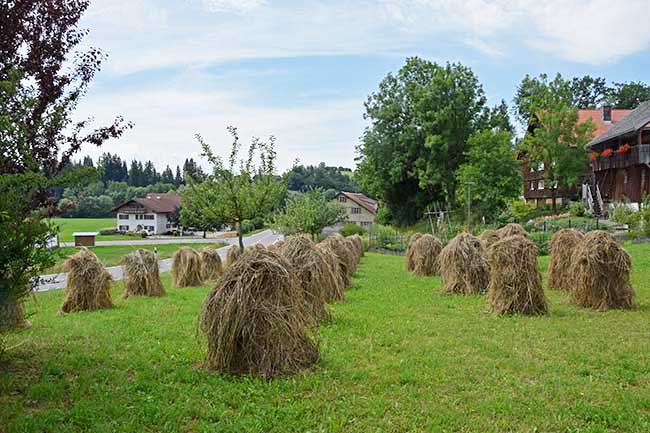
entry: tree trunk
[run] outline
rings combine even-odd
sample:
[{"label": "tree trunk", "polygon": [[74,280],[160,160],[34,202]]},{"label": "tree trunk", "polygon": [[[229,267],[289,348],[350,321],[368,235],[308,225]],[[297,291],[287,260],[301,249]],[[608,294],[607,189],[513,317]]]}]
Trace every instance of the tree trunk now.
[{"label": "tree trunk", "polygon": [[240,250],[243,254],[244,251],[243,234],[243,225],[240,223],[238,223],[238,229],[237,227]]},{"label": "tree trunk", "polygon": [[204,239],[207,238],[207,231],[205,230],[203,230],[203,237]]},{"label": "tree trunk", "polygon": [[552,195],[552,210],[555,215],[557,208],[556,202],[557,198],[557,192],[556,187],[552,187],[551,193]]},{"label": "tree trunk", "polygon": [[20,327],[24,327],[29,324],[27,323],[24,318],[22,303],[20,302],[8,301],[7,303],[0,305],[0,329],[12,329]]}]

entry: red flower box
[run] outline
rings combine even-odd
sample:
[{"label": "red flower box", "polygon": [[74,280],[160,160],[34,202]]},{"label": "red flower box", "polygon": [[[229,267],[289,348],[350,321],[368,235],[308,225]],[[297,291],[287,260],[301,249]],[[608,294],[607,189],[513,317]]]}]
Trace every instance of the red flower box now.
[{"label": "red flower box", "polygon": [[592,151],[591,153],[590,151],[589,157],[590,161],[596,161],[596,160],[598,157],[599,156],[598,153]]},{"label": "red flower box", "polygon": [[629,144],[628,145],[627,143],[623,145],[617,150],[616,151],[617,154],[623,154],[629,152],[631,148]]},{"label": "red flower box", "polygon": [[609,149],[605,149],[601,154],[602,157],[608,157],[612,156],[613,152],[611,148],[607,148]]}]

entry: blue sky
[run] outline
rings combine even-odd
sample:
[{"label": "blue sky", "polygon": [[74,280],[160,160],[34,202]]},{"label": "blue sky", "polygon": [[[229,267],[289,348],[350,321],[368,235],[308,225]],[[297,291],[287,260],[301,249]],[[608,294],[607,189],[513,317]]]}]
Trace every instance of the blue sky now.
[{"label": "blue sky", "polygon": [[558,73],[568,76],[589,74],[606,77],[609,81],[650,80],[650,29],[647,19],[650,8],[646,0],[548,0],[544,2],[528,0],[359,0],[355,1],[223,0],[94,0],[81,25],[91,30],[85,43],[105,49],[109,56],[79,109],[79,117],[93,116],[98,123],[106,123],[119,113],[136,124],[121,140],[108,143],[100,150],[89,149],[85,152],[95,157],[106,150],[128,158],[151,159],[159,167],[181,164],[186,157],[198,158],[199,148],[193,134],[201,133],[219,154],[226,154],[230,144],[225,126],[236,125],[246,143],[251,136],[277,136],[280,169],[287,169],[296,158],[306,164],[324,163],[354,167],[355,147],[365,127],[363,103],[385,75],[400,68],[406,57],[416,55],[436,62],[458,61],[472,68],[478,76],[492,105],[502,99],[511,102],[517,84],[525,74]]}]

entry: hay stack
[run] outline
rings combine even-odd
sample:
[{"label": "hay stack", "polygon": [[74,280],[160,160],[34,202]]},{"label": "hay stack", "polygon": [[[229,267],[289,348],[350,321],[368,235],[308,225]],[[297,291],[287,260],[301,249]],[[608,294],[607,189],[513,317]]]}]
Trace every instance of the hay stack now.
[{"label": "hay stack", "polygon": [[528,234],[524,228],[520,224],[510,223],[502,227],[496,231],[500,239],[504,239],[504,238],[517,235],[521,235],[527,237],[528,237]]},{"label": "hay stack", "polygon": [[489,229],[487,230],[486,230],[482,233],[481,234],[479,238],[483,244],[484,248],[487,250],[489,247],[500,239],[499,233],[495,230],[491,230]]},{"label": "hay stack", "polygon": [[338,259],[339,268],[338,272],[343,282],[343,287],[346,289],[351,286],[351,277],[354,267],[354,260],[353,252],[350,250],[348,245],[343,241],[343,237],[339,236],[333,236],[328,238],[322,242],[326,245],[330,253],[335,255]]},{"label": "hay stack", "polygon": [[439,273],[438,257],[442,249],[442,245],[440,241],[431,234],[424,234],[412,245],[413,253],[413,273],[422,276],[429,276],[438,275]]},{"label": "hay stack", "polygon": [[550,260],[547,283],[549,288],[570,292],[572,288],[572,275],[570,271],[571,259],[573,253],[576,247],[584,238],[584,234],[578,230],[572,229],[564,229],[557,232],[553,237],[550,244]]},{"label": "hay stack", "polygon": [[166,294],[159,274],[159,268],[156,253],[143,249],[139,249],[122,257],[122,265],[124,273],[124,284],[125,290],[123,296],[125,299],[132,296],[162,296]]},{"label": "hay stack", "polygon": [[200,318],[200,328],[207,340],[207,365],[210,369],[233,374],[248,374],[269,378],[295,373],[311,366],[319,360],[318,342],[315,335],[315,323],[306,309],[296,275],[292,272],[290,263],[280,255],[269,250],[254,249],[246,251],[232,266],[227,268],[218,285],[208,295],[204,303]]},{"label": "hay stack", "polygon": [[292,236],[286,240],[281,247],[279,253],[288,260],[294,271],[297,277],[299,284],[303,291],[303,298],[308,311],[316,321],[321,321],[326,319],[330,316],[325,304],[326,302],[325,290],[328,283],[328,274],[331,278],[331,271],[321,252],[316,248],[314,243],[308,238],[304,236]]},{"label": "hay stack", "polygon": [[571,296],[574,302],[579,306],[601,310],[620,308],[631,308],[634,304],[634,290],[630,285],[629,278],[631,267],[631,259],[628,253],[618,245],[615,239],[605,231],[593,231],[585,235],[583,240],[577,245],[571,259],[572,263],[570,273],[573,277]]},{"label": "hay stack", "polygon": [[178,288],[199,286],[203,284],[201,261],[199,253],[188,247],[182,247],[177,250],[173,256],[172,269],[171,268],[173,285]]},{"label": "hay stack", "polygon": [[276,252],[280,251],[281,247],[284,245],[285,241],[284,240],[280,240],[272,244],[267,247],[270,250]]},{"label": "hay stack", "polygon": [[360,235],[356,234],[349,237],[355,243],[358,254],[360,258],[364,256],[365,254],[363,241]]},{"label": "hay stack", "polygon": [[227,251],[226,256],[226,262],[225,266],[226,268],[230,266],[235,263],[242,253],[240,248],[238,244],[235,244],[230,247]]},{"label": "hay stack", "polygon": [[407,272],[413,272],[415,264],[414,259],[414,251],[413,246],[417,240],[421,238],[423,234],[418,232],[413,234],[410,238],[406,251],[405,256],[405,264]]},{"label": "hay stack", "polygon": [[346,237],[342,239],[342,240],[347,248],[352,258],[350,263],[351,269],[352,274],[356,272],[359,263],[361,259],[361,252],[358,250],[357,245],[350,237]]},{"label": "hay stack", "polygon": [[223,268],[221,258],[218,251],[213,247],[209,246],[203,248],[199,251],[201,260],[201,267],[202,279],[205,281],[215,281],[223,274]]},{"label": "hay stack", "polygon": [[449,242],[442,250],[439,256],[438,260],[443,283],[443,292],[448,293],[469,294],[482,293],[486,291],[489,281],[489,268],[483,245],[479,239],[468,233],[461,233]]},{"label": "hay stack", "polygon": [[80,251],[67,259],[64,264],[64,270],[68,273],[64,301],[61,307],[61,312],[65,313],[81,311],[91,311],[113,307],[110,289],[112,278],[96,255],[92,252],[85,248],[81,248]]},{"label": "hay stack", "polygon": [[504,238],[492,245],[488,252],[488,260],[490,267],[490,279],[488,289],[488,299],[493,311],[499,314],[521,314],[534,315],[545,314],[549,311],[543,289],[541,276],[537,268],[537,246],[526,237],[519,235]]},{"label": "hay stack", "polygon": [[328,271],[325,275],[325,280],[323,290],[326,302],[341,301],[345,299],[344,291],[345,287],[345,283],[341,275],[340,265],[341,266],[340,260],[328,244],[321,242],[315,245],[315,247],[321,254],[328,267]]}]

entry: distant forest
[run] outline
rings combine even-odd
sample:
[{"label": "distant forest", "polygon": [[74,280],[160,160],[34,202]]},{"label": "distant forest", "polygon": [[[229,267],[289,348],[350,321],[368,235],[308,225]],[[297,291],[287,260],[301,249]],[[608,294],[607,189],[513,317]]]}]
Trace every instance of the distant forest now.
[{"label": "distant forest", "polygon": [[[193,158],[186,159],[182,167],[178,165],[173,170],[168,164],[163,171],[158,171],[152,161],[133,160],[129,163],[117,155],[105,153],[96,161],[88,156],[71,164],[70,168],[86,168],[92,175],[92,181],[77,187],[71,186],[59,191],[59,209],[63,217],[110,217],[113,208],[123,202],[153,192],[164,193],[178,191],[183,188],[189,178],[201,183],[208,176]],[[355,192],[359,190],[353,178],[352,169],[341,167],[331,167],[321,163],[316,166],[297,165],[287,173],[289,190],[303,192],[315,188],[323,188],[329,196],[333,197],[337,191],[343,190]]]}]

